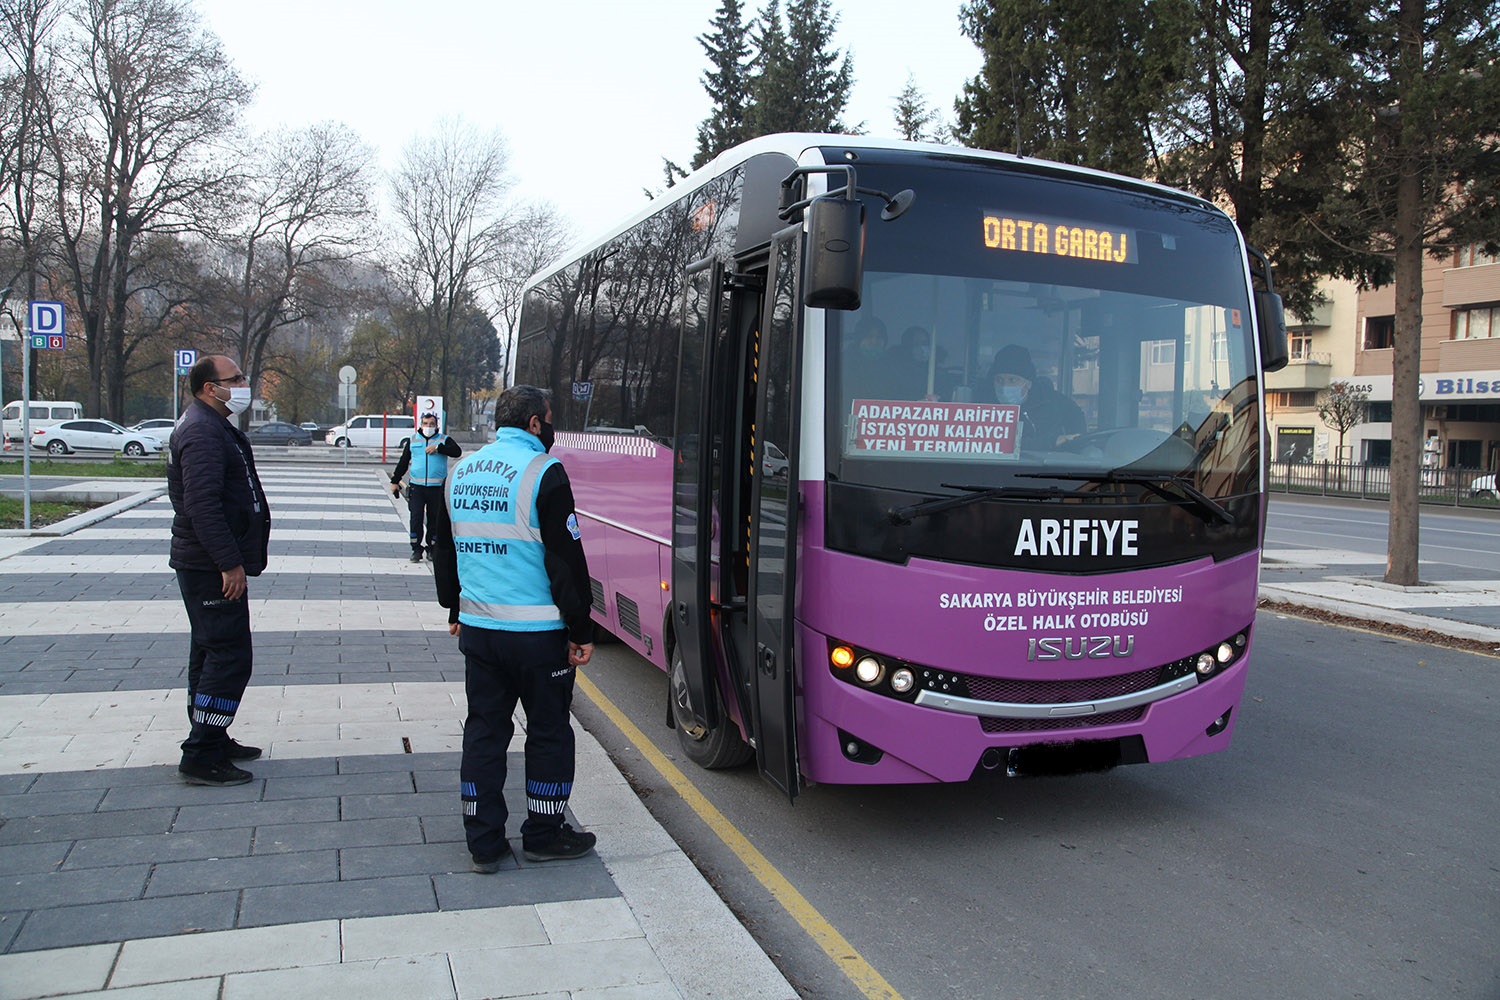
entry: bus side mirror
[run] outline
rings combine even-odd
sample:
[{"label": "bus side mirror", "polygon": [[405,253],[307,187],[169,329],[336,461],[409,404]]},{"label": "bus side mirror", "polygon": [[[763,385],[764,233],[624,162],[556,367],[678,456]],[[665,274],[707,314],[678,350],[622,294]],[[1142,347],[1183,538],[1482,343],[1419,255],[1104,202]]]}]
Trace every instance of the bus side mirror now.
[{"label": "bus side mirror", "polygon": [[854,310],[860,308],[862,278],[865,207],[860,200],[826,196],[814,199],[807,207],[808,255],[805,277],[804,305],[811,308]]},{"label": "bus side mirror", "polygon": [[1289,360],[1289,350],[1282,298],[1279,294],[1267,291],[1256,291],[1257,328],[1263,371],[1268,373],[1278,371],[1285,367]]}]

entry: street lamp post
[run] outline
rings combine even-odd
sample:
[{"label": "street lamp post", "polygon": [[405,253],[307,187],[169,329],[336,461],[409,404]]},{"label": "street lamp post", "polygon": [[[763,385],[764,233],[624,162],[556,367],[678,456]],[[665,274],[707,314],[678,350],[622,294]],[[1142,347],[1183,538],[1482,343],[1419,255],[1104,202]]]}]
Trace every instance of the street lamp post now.
[{"label": "street lamp post", "polygon": [[[21,350],[22,366],[22,386],[20,407],[22,420],[22,433],[21,444],[23,475],[23,529],[29,531],[31,527],[31,513],[29,399],[30,395],[28,355],[26,340],[20,321],[7,308],[11,287],[0,289],[0,313],[10,320],[16,331]],[[3,367],[0,367],[0,396],[3,396]],[[0,438],[4,435],[3,420],[0,420]],[[3,345],[0,345],[0,360],[3,360]],[[5,401],[0,397],[0,406]]]}]

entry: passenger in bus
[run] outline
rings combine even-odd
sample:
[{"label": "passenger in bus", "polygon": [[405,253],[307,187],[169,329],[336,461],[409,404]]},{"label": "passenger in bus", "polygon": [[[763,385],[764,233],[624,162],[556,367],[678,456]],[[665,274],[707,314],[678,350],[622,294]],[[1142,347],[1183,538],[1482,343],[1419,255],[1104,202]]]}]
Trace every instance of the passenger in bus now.
[{"label": "passenger in bus", "polygon": [[991,377],[994,402],[1021,406],[1022,426],[1021,441],[1023,448],[1050,450],[1084,433],[1086,429],[1086,419],[1081,407],[1056,390],[1049,379],[1038,376],[1028,349],[1012,343],[998,351],[991,364]]},{"label": "passenger in bus", "polygon": [[914,325],[907,328],[902,335],[901,343],[887,352],[883,364],[883,375],[886,387],[885,393],[881,398],[912,400],[925,399],[928,394],[928,380],[931,352],[931,334],[921,326]]},{"label": "passenger in bus", "polygon": [[865,316],[857,323],[852,337],[843,353],[842,381],[845,401],[863,398],[881,398],[877,389],[880,383],[888,343],[886,325],[876,316]]}]

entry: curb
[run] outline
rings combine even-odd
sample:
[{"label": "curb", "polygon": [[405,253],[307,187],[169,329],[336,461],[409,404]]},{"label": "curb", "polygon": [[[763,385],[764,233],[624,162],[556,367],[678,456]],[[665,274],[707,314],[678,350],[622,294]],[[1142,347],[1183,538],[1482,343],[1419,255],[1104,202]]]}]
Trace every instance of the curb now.
[{"label": "curb", "polygon": [[1258,594],[1259,599],[1343,615],[1351,618],[1374,622],[1381,622],[1458,639],[1492,644],[1500,649],[1500,629],[1443,618],[1370,605],[1315,596],[1296,590],[1273,585],[1261,585]]},{"label": "curb", "polygon": [[[164,484],[145,491],[123,496],[117,491],[49,492],[39,498],[35,492],[31,499],[55,502],[81,502],[96,503],[107,498],[115,498],[102,506],[75,515],[53,524],[31,529],[0,529],[0,537],[55,537],[64,536],[107,519],[115,514],[134,508],[164,495],[168,489]],[[5,491],[6,495],[16,491]]]}]

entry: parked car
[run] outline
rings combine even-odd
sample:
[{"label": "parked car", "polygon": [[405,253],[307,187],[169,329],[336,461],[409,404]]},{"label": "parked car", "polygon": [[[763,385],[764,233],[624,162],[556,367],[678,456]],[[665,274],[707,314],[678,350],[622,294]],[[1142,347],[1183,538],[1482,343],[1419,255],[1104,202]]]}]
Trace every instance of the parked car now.
[{"label": "parked car", "polygon": [[307,431],[311,434],[316,434],[320,429],[318,422],[308,421],[300,424],[300,428]]},{"label": "parked car", "polygon": [[1492,500],[1500,498],[1500,494],[1497,494],[1497,474],[1475,478],[1470,484],[1470,497],[1484,497]]},{"label": "parked car", "polygon": [[774,444],[768,441],[764,446],[764,453],[763,470],[766,475],[777,477],[783,477],[787,475],[789,470],[789,463],[784,453]]},{"label": "parked car", "polygon": [[175,419],[165,418],[151,418],[132,425],[128,430],[148,434],[164,439],[168,438],[176,423]]},{"label": "parked car", "polygon": [[377,448],[383,445],[389,449],[403,447],[413,432],[415,425],[414,417],[410,414],[369,414],[352,417],[346,425],[335,426],[327,432],[326,439],[329,444],[341,447],[360,447]]},{"label": "parked car", "polygon": [[68,420],[33,432],[31,447],[46,450],[49,454],[62,455],[77,451],[120,452],[131,457],[159,453],[163,447],[163,441],[157,436],[129,430],[111,421],[100,419]]},{"label": "parked car", "polygon": [[269,422],[252,428],[247,435],[252,444],[259,446],[270,445],[295,446],[311,446],[311,434],[299,426],[283,422]]},{"label": "parked car", "polygon": [[[29,403],[29,428],[33,432],[40,428],[54,426],[66,420],[81,419],[83,415],[81,403],[74,401],[56,401],[34,400]],[[6,404],[0,414],[0,432],[6,440],[19,441],[23,434],[22,401],[13,401]]]}]

